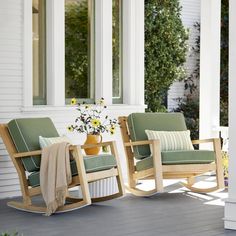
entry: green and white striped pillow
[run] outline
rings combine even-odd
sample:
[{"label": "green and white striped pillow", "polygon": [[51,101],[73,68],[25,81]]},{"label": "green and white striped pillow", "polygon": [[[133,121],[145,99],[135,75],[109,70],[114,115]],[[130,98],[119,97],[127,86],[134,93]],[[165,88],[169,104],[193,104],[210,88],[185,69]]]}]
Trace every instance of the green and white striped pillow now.
[{"label": "green and white striped pillow", "polygon": [[157,139],[160,140],[161,151],[181,150],[194,150],[191,140],[190,136],[190,132],[189,130],[183,131],[161,131],[145,130],[145,134],[146,133],[149,140],[153,140]]},{"label": "green and white striped pillow", "polygon": [[50,137],[50,138],[39,136],[39,143],[42,150],[43,148],[56,143],[65,142],[71,143],[70,139],[66,136],[54,137]]}]

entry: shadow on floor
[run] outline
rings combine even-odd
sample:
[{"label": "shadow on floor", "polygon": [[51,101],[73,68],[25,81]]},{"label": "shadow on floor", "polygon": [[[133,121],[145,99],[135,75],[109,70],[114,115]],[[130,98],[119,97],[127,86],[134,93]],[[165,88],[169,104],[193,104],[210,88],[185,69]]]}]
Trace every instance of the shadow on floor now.
[{"label": "shadow on floor", "polygon": [[17,231],[25,236],[58,236],[62,235],[97,236],[135,236],[159,236],[163,235],[168,236],[190,236],[232,235],[236,235],[236,231],[223,230],[223,213],[224,209],[221,204],[207,204],[210,202],[218,200],[222,202],[221,199],[225,197],[225,192],[210,195],[202,194],[196,195],[183,189],[177,182],[168,185],[165,189],[166,192],[149,197],[143,198],[132,196],[129,194],[122,198],[93,205],[71,212],[60,214],[56,214],[50,217],[20,211],[7,207],[7,200],[0,200],[0,232],[8,231],[11,232]]}]

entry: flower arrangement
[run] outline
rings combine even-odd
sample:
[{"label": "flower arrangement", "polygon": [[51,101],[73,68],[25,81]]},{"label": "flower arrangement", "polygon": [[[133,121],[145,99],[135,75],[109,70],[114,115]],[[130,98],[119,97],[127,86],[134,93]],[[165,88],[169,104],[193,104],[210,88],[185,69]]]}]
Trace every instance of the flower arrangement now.
[{"label": "flower arrangement", "polygon": [[102,98],[97,102],[91,105],[90,104],[82,103],[83,104],[77,103],[76,99],[74,97],[71,101],[71,105],[75,105],[77,104],[77,110],[79,113],[78,117],[75,120],[75,124],[68,126],[68,130],[71,132],[76,131],[80,133],[83,133],[95,135],[99,135],[102,133],[110,133],[111,135],[115,134],[116,128],[118,125],[119,127],[117,119],[113,119],[106,115],[104,117],[103,113],[104,111],[107,107],[105,104],[104,98]]},{"label": "flower arrangement", "polygon": [[225,185],[226,186],[228,186],[228,159],[229,157],[227,152],[223,151],[222,154],[222,161],[224,173]]}]

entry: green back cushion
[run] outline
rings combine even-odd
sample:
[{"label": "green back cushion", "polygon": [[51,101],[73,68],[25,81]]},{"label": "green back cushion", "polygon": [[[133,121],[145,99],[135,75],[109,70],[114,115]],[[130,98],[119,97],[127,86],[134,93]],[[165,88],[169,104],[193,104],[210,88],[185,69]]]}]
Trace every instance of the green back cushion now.
[{"label": "green back cushion", "polygon": [[[10,134],[18,152],[25,152],[29,151],[40,150],[39,140],[39,136],[48,137],[58,137],[59,135],[53,123],[50,118],[22,118],[20,119],[16,119],[12,120],[8,123],[8,127]],[[22,160],[24,167],[28,172],[32,172],[40,169],[40,158],[36,156],[32,156],[27,158],[22,158]]]},{"label": "green back cushion", "polygon": [[[128,116],[128,125],[130,133],[131,139],[133,141],[148,140],[145,130],[168,131],[182,131],[187,130],[184,117],[182,113],[133,113]],[[150,150],[149,145],[144,145],[146,146],[138,146],[134,147],[134,152],[135,158],[140,159],[142,159],[150,155]]]}]

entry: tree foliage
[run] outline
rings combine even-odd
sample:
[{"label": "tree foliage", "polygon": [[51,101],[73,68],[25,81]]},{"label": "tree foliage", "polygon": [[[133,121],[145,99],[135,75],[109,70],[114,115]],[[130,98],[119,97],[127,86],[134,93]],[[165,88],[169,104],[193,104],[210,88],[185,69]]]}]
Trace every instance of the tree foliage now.
[{"label": "tree foliage", "polygon": [[168,90],[174,80],[181,80],[185,78],[185,70],[183,69],[183,65],[186,60],[186,53],[188,49],[187,43],[188,37],[188,32],[184,27],[181,18],[181,8],[179,0],[145,0],[145,101],[148,106],[148,111],[156,112],[157,111],[165,110],[165,106],[162,104],[165,98]]},{"label": "tree foliage", "polygon": [[195,39],[195,44],[191,47],[192,53],[189,55],[195,58],[196,58],[196,62],[195,67],[191,74],[184,80],[185,86],[185,97],[183,98],[179,98],[178,105],[179,106],[173,110],[176,112],[181,112],[184,114],[187,127],[191,132],[191,138],[194,139],[198,139],[199,137],[199,85],[198,87],[200,76],[200,58],[199,60],[200,54],[200,25],[197,21],[194,25],[195,31],[196,29],[198,33],[196,38]]},{"label": "tree foliage", "polygon": [[[186,120],[187,127],[191,130],[191,134],[193,139],[198,139],[199,133],[199,87],[197,86],[199,79],[199,67],[200,39],[199,35],[195,40],[195,45],[193,48],[193,54],[197,59],[194,71],[185,81],[185,88],[188,92],[185,98],[179,100],[179,104],[175,111],[179,111],[184,113]],[[228,10],[229,5],[228,0],[221,0],[221,46],[221,62],[220,69],[221,67],[220,82],[220,126],[228,126]],[[200,24],[196,22],[195,27],[200,31]]]},{"label": "tree foliage", "polygon": [[88,8],[87,0],[85,1],[67,3],[65,6],[65,59],[66,93],[66,97],[70,98],[74,97],[85,98],[89,97],[89,82],[88,78],[89,74],[89,31]]},{"label": "tree foliage", "polygon": [[228,53],[229,47],[228,42],[229,36],[228,34],[229,30],[228,26],[229,20],[228,9],[229,11],[229,0],[222,0],[221,3],[222,3],[221,8],[221,64],[220,85],[220,125],[223,126],[228,126]]}]

